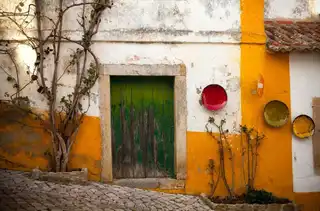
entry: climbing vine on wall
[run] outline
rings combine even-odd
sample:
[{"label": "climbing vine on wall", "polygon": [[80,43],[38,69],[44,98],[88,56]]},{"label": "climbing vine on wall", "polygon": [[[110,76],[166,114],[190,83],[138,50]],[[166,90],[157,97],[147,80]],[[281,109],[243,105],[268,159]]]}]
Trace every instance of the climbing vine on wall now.
[{"label": "climbing vine on wall", "polygon": [[[232,146],[231,146],[227,136],[228,130],[224,130],[224,126],[227,120],[223,119],[218,123],[216,121],[213,117],[209,117],[208,123],[205,126],[208,133],[217,143],[218,147],[218,154],[219,160],[216,164],[213,159],[209,160],[209,164],[208,168],[212,178],[210,183],[211,191],[211,195],[213,195],[221,179],[222,181],[227,191],[228,191],[229,197],[233,197],[235,194],[234,189],[235,185],[235,181],[234,158],[234,154],[232,150]],[[231,170],[232,174],[231,179],[232,181],[230,185],[227,179],[226,172],[226,160],[231,160]],[[207,126],[214,125],[218,130],[218,136]],[[216,171],[216,180],[214,180],[214,174]],[[227,153],[228,159],[225,158]]]},{"label": "climbing vine on wall", "polygon": [[241,134],[240,139],[241,160],[242,168],[242,173],[243,179],[246,185],[247,192],[254,190],[254,181],[255,181],[258,164],[258,150],[261,145],[261,141],[265,138],[265,135],[259,132],[253,128],[250,128],[244,125],[244,126],[240,125],[240,130]]},{"label": "climbing vine on wall", "polygon": [[[24,38],[18,41],[12,40],[7,40],[0,35],[0,54],[5,54],[14,66],[13,71],[8,71],[1,66],[1,69],[7,76],[6,82],[12,84],[12,93],[6,92],[2,102],[9,106],[17,107],[21,111],[25,112],[41,123],[44,129],[51,135],[52,145],[52,155],[53,171],[66,171],[70,153],[72,147],[77,138],[78,132],[84,117],[88,111],[90,104],[91,89],[95,84],[99,76],[99,62],[97,57],[91,48],[93,36],[98,32],[102,14],[106,9],[111,8],[112,4],[111,0],[84,0],[78,1],[58,0],[57,5],[52,15],[48,16],[44,12],[44,8],[47,4],[42,0],[35,0],[34,3],[26,4],[25,0],[18,3],[13,11],[5,11],[0,8],[0,18],[9,22],[11,27],[17,30]],[[30,46],[36,52],[36,58],[33,69],[26,72],[31,77],[27,83],[23,84],[19,78],[21,71],[21,65],[18,64],[16,49],[21,44]],[[46,115],[37,112],[31,108],[28,96],[23,96],[23,90],[31,84],[35,84],[39,87],[33,92],[39,93],[45,97],[48,105],[48,114]],[[80,26],[82,35],[80,40],[75,40],[65,35],[64,30],[65,19],[66,13],[78,8],[82,8],[77,17],[77,22]],[[71,72],[71,68],[75,69],[76,75],[73,82],[73,92],[59,98],[57,95],[62,78]],[[62,42],[67,42],[77,45],[70,56],[70,60],[65,69],[62,69]],[[28,25],[32,22],[36,22],[36,26],[35,35],[28,29]],[[87,107],[82,106],[83,98],[88,100]]]},{"label": "climbing vine on wall", "polygon": [[[209,183],[211,191],[211,196],[213,196],[221,180],[228,193],[228,198],[231,199],[236,197],[235,188],[235,180],[236,176],[241,176],[245,185],[247,194],[255,190],[254,185],[257,170],[258,162],[258,150],[261,145],[262,140],[266,137],[253,128],[248,128],[250,127],[240,125],[240,147],[237,152],[232,145],[232,142],[229,137],[228,134],[229,131],[224,129],[224,126],[227,120],[223,119],[218,122],[212,117],[210,117],[205,127],[206,127],[207,132],[217,144],[218,148],[217,152],[218,154],[218,160],[216,161],[212,159],[209,160],[208,169],[211,180]],[[235,172],[235,153],[239,152],[241,156],[241,172]],[[231,181],[228,180],[226,172],[226,166],[229,161],[231,168]],[[213,125],[219,131],[216,133],[211,129],[209,129],[209,125]]]}]

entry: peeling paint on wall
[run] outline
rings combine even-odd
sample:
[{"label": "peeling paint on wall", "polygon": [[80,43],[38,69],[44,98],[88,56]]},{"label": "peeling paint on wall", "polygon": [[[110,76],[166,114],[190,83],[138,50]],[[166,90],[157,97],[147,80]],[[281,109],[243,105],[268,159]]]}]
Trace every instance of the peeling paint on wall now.
[{"label": "peeling paint on wall", "polygon": [[[164,1],[160,0],[148,1],[124,0],[119,0],[114,2],[113,9],[105,12],[100,25],[100,30],[93,40],[108,41],[154,42],[230,42],[237,43],[240,39],[240,0],[201,0],[189,1],[185,0],[173,1]],[[78,15],[73,15],[82,12],[80,7],[67,12],[64,21],[64,35],[76,40],[81,38],[81,29],[78,25],[77,21]],[[55,6],[56,2],[51,0],[45,0],[43,10],[47,16],[54,18]],[[20,39],[24,37],[8,26],[7,28],[11,30],[2,30],[6,34],[5,39]],[[35,21],[32,21],[30,28],[30,34],[35,33]],[[47,34],[49,31],[49,21],[45,21],[43,24]],[[15,0],[10,7],[17,4],[18,0]]]},{"label": "peeling paint on wall", "polygon": [[[203,109],[199,104],[199,94],[194,91],[195,87],[204,87],[212,83],[216,83],[224,87],[228,91],[229,100],[227,107],[220,113],[223,114],[226,110],[228,114],[227,128],[231,131],[233,130],[233,122],[235,121],[240,124],[241,117],[239,105],[240,101],[239,77],[240,73],[239,65],[240,53],[239,46],[227,45],[175,45],[153,44],[146,45],[132,44],[116,44],[101,43],[93,45],[92,48],[96,53],[101,63],[117,63],[148,64],[180,64],[182,63],[187,65],[187,85],[188,89],[187,93],[189,114],[188,119],[188,130],[195,131],[205,131],[204,126],[208,119],[211,113]],[[42,95],[34,91],[37,86],[33,84],[24,90],[21,95],[26,95],[35,102],[35,107],[40,108],[46,108],[46,101],[42,99]],[[76,75],[72,72],[61,80],[58,93],[58,99],[65,95],[72,92],[72,83]],[[87,115],[94,116],[100,116],[98,89],[97,91],[98,84],[92,90],[91,105]],[[68,53],[73,46],[68,44],[63,44],[62,56],[67,59],[61,63],[63,64],[68,61]],[[5,82],[1,87],[0,94],[2,99],[5,92],[9,92],[12,88],[10,84]],[[21,75],[21,80],[27,82],[29,76],[25,73]],[[5,81],[6,75],[0,71],[0,79]],[[88,103],[87,99],[83,99],[83,106],[86,107]],[[49,75],[47,80],[51,80]]]},{"label": "peeling paint on wall", "polygon": [[[92,46],[94,51],[99,52],[104,51],[104,54],[99,56],[102,63],[121,63],[126,64],[128,58],[145,58],[140,60],[129,60],[135,64],[186,64],[187,68],[187,95],[188,117],[188,131],[204,132],[207,121],[210,115],[214,115],[227,119],[226,129],[229,129],[230,133],[237,130],[235,128],[241,123],[240,100],[240,79],[239,81],[240,71],[239,63],[240,57],[240,47],[232,45],[188,45],[184,44],[178,45],[148,44],[150,45],[128,44],[101,44]],[[224,87],[227,91],[229,101],[226,107],[220,111],[214,113],[208,111],[198,104],[201,96],[202,88],[212,83],[216,83]]]},{"label": "peeling paint on wall", "polygon": [[[204,6],[206,8],[205,10],[207,15],[211,18],[215,15],[214,13],[216,9],[223,8],[225,9],[226,13],[228,13],[229,15],[230,12],[227,7],[229,4],[234,3],[230,0],[201,0],[201,2]],[[228,15],[225,16],[228,17]]]},{"label": "peeling paint on wall", "polygon": [[280,18],[297,19],[304,19],[311,18],[312,14],[310,2],[312,1],[306,0],[265,0],[265,6],[264,10],[265,10],[264,14],[266,19]]}]

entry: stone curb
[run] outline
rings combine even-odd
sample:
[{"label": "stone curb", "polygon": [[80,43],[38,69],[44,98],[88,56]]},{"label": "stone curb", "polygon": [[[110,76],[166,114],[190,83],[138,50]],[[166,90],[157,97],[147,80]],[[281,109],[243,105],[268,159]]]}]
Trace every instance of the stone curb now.
[{"label": "stone curb", "polygon": [[81,169],[81,171],[61,172],[44,172],[36,168],[37,169],[33,169],[31,173],[31,178],[35,180],[47,181],[52,182],[66,183],[77,184],[83,184],[81,185],[87,184],[88,180],[88,170],[85,168]]},{"label": "stone curb", "polygon": [[200,198],[203,202],[204,203],[209,207],[210,207],[210,209],[214,210],[215,208],[215,204],[210,200],[208,198],[206,195],[207,194],[201,193],[199,197],[200,197]]},{"label": "stone curb", "polygon": [[240,210],[251,211],[300,211],[301,209],[302,208],[298,205],[294,204],[264,204],[266,205],[260,204],[216,204],[211,201],[206,195],[207,194],[202,193],[199,198],[208,206],[213,210],[216,211],[236,211]]}]

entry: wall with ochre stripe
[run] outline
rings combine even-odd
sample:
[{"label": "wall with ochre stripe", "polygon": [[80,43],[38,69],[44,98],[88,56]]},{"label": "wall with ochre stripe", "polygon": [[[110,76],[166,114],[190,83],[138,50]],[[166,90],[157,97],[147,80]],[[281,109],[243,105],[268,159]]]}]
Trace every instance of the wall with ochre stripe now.
[{"label": "wall with ochre stripe", "polygon": [[[257,1],[243,0],[241,5],[243,9],[242,18],[242,42],[241,53],[242,119],[243,123],[249,123],[254,124],[262,129],[267,135],[270,146],[270,153],[266,159],[273,160],[274,165],[278,166],[281,170],[285,169],[282,173],[286,175],[283,182],[287,188],[282,187],[281,190],[285,190],[285,195],[298,203],[303,205],[303,210],[310,211],[316,211],[320,209],[319,196],[319,177],[314,174],[313,165],[312,148],[312,144],[310,139],[303,142],[292,136],[291,127],[291,122],[281,129],[271,129],[266,126],[260,118],[251,114],[253,110],[262,112],[262,106],[269,100],[276,99],[281,100],[287,104],[291,111],[291,120],[299,114],[304,113],[312,116],[312,110],[311,105],[313,97],[317,96],[318,92],[316,78],[318,78],[317,67],[319,63],[316,58],[320,57],[316,54],[273,54],[267,53],[264,45],[259,46],[259,43],[264,43],[263,19],[269,19],[275,18],[282,19],[309,19],[315,14],[313,1],[303,0],[276,1],[266,0],[262,6],[263,1]],[[265,94],[260,98],[255,97],[248,94],[250,90],[250,83],[253,87],[253,82],[258,77],[258,73],[263,74],[265,81]],[[261,15],[264,6],[264,18]],[[253,19],[255,19],[255,24],[251,24]],[[271,176],[269,171],[266,175]]]},{"label": "wall with ochre stripe", "polygon": [[[187,125],[187,170],[186,189],[180,191],[192,194],[210,193],[209,176],[207,169],[209,159],[218,160],[216,143],[205,131],[205,125],[209,116],[213,116],[218,120],[226,117],[226,127],[230,132],[230,140],[236,155],[235,168],[237,176],[235,183],[236,192],[241,193],[244,189],[244,183],[239,174],[241,168],[238,133],[240,123],[254,127],[265,134],[266,138],[260,148],[256,187],[268,190],[279,196],[294,199],[312,208],[316,206],[319,193],[308,193],[317,191],[318,179],[307,166],[311,164],[310,155],[306,156],[304,151],[310,151],[310,144],[302,144],[292,139],[290,123],[280,129],[273,129],[266,126],[262,116],[263,106],[269,101],[275,99],[284,101],[294,114],[305,109],[298,104],[292,94],[297,88],[293,82],[303,75],[301,71],[311,58],[282,54],[267,54],[265,47],[264,18],[285,17],[307,18],[311,15],[310,5],[304,5],[302,1],[289,0],[284,8],[283,1],[243,0],[209,1],[148,1],[118,0],[111,11],[105,12],[100,31],[95,38],[93,48],[102,64],[186,64],[187,74],[187,104],[188,108]],[[48,169],[47,153],[50,141],[49,137],[39,129],[23,128],[13,123],[0,122],[0,167],[29,170],[38,166],[42,169]],[[98,86],[95,86],[90,101],[91,107],[71,153],[70,168],[88,167],[91,180],[100,180],[101,141],[99,97]],[[227,91],[229,100],[227,106],[219,112],[208,112],[199,103],[201,91],[205,86],[212,83],[221,84]],[[30,76],[26,75],[27,65],[32,67],[35,54],[31,50],[21,44],[17,50],[19,62],[24,71],[20,72],[22,83],[28,82]],[[41,95],[33,92],[37,85],[34,84],[21,93],[30,97],[35,108],[46,111],[46,103]],[[72,81],[76,75],[72,72],[62,81],[59,96],[72,92]],[[75,25],[74,13],[70,14],[66,25],[72,38],[77,39],[79,34]],[[265,80],[265,88],[263,96],[259,97],[252,92],[256,87],[256,83],[261,73]],[[76,46],[65,43],[62,52],[63,58],[62,67],[68,64],[68,56]],[[12,89],[11,84],[1,82],[0,97]],[[12,29],[6,31],[7,38],[20,38]],[[11,66],[5,57],[1,57],[2,65],[10,70]],[[226,191],[221,184],[217,190],[216,195],[225,195]],[[30,118],[18,117],[25,122],[35,124]],[[0,70],[0,81],[5,81],[7,76]],[[230,182],[231,171],[228,163],[227,177]],[[318,76],[315,70],[316,62],[311,74]],[[50,4],[46,10],[50,11],[54,7]],[[294,154],[298,155],[298,161],[293,160]],[[302,13],[293,12],[297,7]],[[310,184],[307,178],[313,178]]]}]

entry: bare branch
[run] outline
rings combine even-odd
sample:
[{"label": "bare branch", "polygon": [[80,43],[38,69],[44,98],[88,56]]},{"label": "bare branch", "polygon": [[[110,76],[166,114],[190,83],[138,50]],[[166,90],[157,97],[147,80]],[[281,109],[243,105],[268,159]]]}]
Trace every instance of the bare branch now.
[{"label": "bare branch", "polygon": [[18,88],[20,89],[15,93],[10,96],[10,98],[11,98],[15,95],[19,96],[19,92],[20,93],[29,85],[34,81],[32,80],[29,81],[29,82],[25,84],[22,88]]},{"label": "bare branch", "polygon": [[[19,100],[18,94],[34,81],[38,82],[39,88],[37,91],[45,96],[49,107],[49,122],[46,117],[40,116],[29,109],[18,108],[40,120],[44,127],[51,135],[53,151],[53,155],[56,171],[65,171],[71,149],[75,141],[82,122],[90,107],[90,97],[91,89],[97,81],[99,74],[99,62],[97,57],[91,49],[92,38],[98,31],[100,20],[102,13],[106,8],[110,8],[112,4],[107,0],[92,0],[90,3],[85,0],[81,3],[75,3],[63,7],[64,0],[59,0],[56,20],[44,15],[41,10],[41,6],[42,0],[35,0],[35,5],[29,5],[27,12],[22,12],[18,6],[14,12],[5,12],[0,10],[0,17],[5,17],[13,23],[26,39],[11,41],[9,42],[26,43],[36,50],[37,58],[31,79],[21,88],[18,86],[17,92],[11,95],[11,103],[19,108],[19,103],[14,102]],[[82,5],[82,11],[78,23],[82,28],[83,35],[81,41],[74,41],[63,35],[63,22],[65,13],[71,9]],[[73,93],[62,97],[59,105],[57,99],[58,83],[72,65],[76,65],[77,75],[75,83]],[[65,68],[60,76],[58,76],[61,61],[62,41],[74,43],[80,46],[74,54],[71,61]],[[52,80],[46,82],[45,73],[45,56],[50,53],[53,55],[53,65]],[[8,53],[8,49],[0,49],[0,54],[4,53],[9,55],[16,69],[16,76],[14,77],[19,83],[19,66],[16,61],[13,54]],[[37,37],[35,38],[29,35],[26,27],[36,18],[36,29]],[[45,38],[42,25],[44,20],[48,20],[51,24],[49,34]],[[87,108],[84,110],[81,103],[84,96],[88,96],[88,101]],[[88,11],[87,6],[91,6],[89,18],[85,13]],[[52,48],[44,49],[49,42]],[[31,14],[33,7],[35,8],[35,14]],[[10,74],[5,69],[1,67],[6,74]],[[93,62],[89,63],[92,58]],[[46,60],[51,62],[52,60]]]},{"label": "bare branch", "polygon": [[106,4],[94,2],[84,2],[82,3],[77,3],[67,6],[62,12],[63,14],[67,12],[70,9],[74,7],[82,6],[85,5],[89,5],[102,6],[110,9],[112,5],[113,4]]},{"label": "bare branch", "polygon": [[12,53],[9,50],[8,55],[10,59],[14,65],[15,70],[16,74],[16,84],[17,82],[16,89],[17,87],[16,97],[19,97],[20,81],[19,78],[19,70],[18,65]]},{"label": "bare branch", "polygon": [[37,52],[37,57],[39,60],[39,70],[42,86],[44,87],[44,91],[48,99],[49,98],[50,98],[48,91],[46,88],[46,85],[44,77],[44,61],[43,39],[42,35],[41,18],[41,0],[35,0],[36,6],[37,27],[37,31],[39,42],[38,48],[37,48],[39,52]]},{"label": "bare branch", "polygon": [[18,13],[16,12],[16,8],[14,12],[7,12],[0,10],[0,17],[5,17],[12,16],[16,17],[23,16],[28,16],[30,15],[31,7],[36,7],[36,5],[34,4],[29,4],[28,6],[28,10],[26,12],[22,12]]}]

